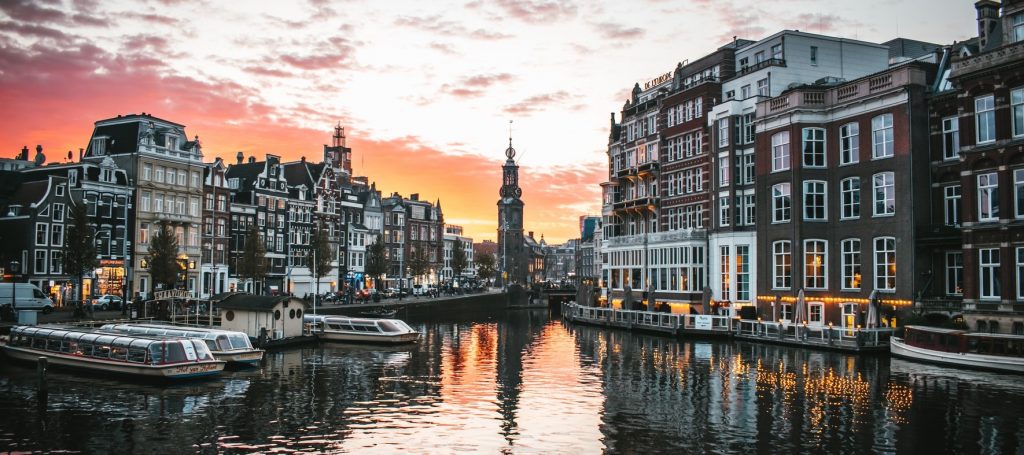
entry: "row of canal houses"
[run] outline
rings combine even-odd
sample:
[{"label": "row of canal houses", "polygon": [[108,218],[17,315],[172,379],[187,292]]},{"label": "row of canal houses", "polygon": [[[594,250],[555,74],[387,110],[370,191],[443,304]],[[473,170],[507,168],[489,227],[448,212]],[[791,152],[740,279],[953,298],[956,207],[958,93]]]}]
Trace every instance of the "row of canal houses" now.
[{"label": "row of canal houses", "polygon": [[[27,147],[17,159],[5,160],[0,175],[0,264],[10,276],[12,262],[21,265],[14,278],[37,285],[60,304],[73,299],[71,284],[74,280],[63,269],[64,234],[68,228],[68,213],[74,204],[85,204],[91,223],[95,226],[100,267],[85,277],[82,297],[108,294],[145,297],[155,290],[145,259],[150,242],[164,220],[170,223],[179,243],[179,287],[200,298],[233,291],[304,296],[308,293],[374,287],[373,277],[365,276],[368,246],[384,233],[392,266],[382,285],[397,287],[428,278],[408,276],[404,262],[414,248],[428,248],[432,271],[443,269],[443,214],[439,203],[422,202],[415,193],[406,199],[396,193],[384,198],[367,177],[352,175],[352,151],[340,126],[336,127],[331,145],[324,145],[322,161],[316,163],[305,160],[286,162],[277,155],[267,154],[260,161],[239,151],[232,164],[219,158],[206,163],[199,137],[188,138],[184,126],[143,112],[97,121],[88,145],[74,162],[70,151],[66,162],[48,164],[40,146],[30,162]],[[267,278],[256,284],[239,278],[236,267],[249,227],[257,226],[266,249]],[[311,237],[320,220],[324,223],[334,254],[331,272],[317,284],[306,263]]]},{"label": "row of canal houses", "polygon": [[737,39],[698,59],[679,64],[673,71],[635,86],[618,119],[612,114],[608,151],[609,167],[603,190],[601,279],[614,306],[622,306],[629,291],[635,303],[651,297],[660,311],[735,314],[772,321],[791,321],[799,292],[806,297],[808,324],[851,327],[863,324],[867,305],[875,298],[888,325],[909,312],[940,318],[962,318],[972,330],[1024,334],[1024,0],[977,1],[978,37],[943,46],[901,38],[880,44],[785,29],[759,41]]}]

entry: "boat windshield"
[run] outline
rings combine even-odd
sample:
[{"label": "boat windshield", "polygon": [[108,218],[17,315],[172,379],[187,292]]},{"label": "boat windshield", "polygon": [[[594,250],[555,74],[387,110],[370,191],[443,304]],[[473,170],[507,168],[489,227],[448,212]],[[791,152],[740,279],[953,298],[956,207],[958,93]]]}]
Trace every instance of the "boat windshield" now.
[{"label": "boat windshield", "polygon": [[408,332],[412,330],[409,327],[400,321],[392,320],[379,320],[377,322],[382,331],[391,333]]},{"label": "boat windshield", "polygon": [[229,335],[230,345],[235,349],[252,349],[252,346],[247,336],[240,333]]}]

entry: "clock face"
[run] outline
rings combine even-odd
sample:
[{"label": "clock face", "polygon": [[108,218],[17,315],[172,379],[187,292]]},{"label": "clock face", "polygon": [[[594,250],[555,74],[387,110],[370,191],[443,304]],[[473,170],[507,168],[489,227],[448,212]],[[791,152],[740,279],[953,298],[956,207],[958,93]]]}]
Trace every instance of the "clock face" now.
[{"label": "clock face", "polygon": [[521,197],[522,192],[521,188],[516,188],[515,193],[515,197],[519,198],[520,197]]}]

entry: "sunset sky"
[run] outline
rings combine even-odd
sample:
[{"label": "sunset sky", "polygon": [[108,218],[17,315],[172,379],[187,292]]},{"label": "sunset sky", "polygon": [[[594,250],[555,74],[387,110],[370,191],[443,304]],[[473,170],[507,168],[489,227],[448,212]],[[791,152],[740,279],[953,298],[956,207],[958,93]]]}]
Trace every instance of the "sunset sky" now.
[{"label": "sunset sky", "polygon": [[553,243],[579,236],[577,216],[600,213],[599,183],[605,174],[609,113],[619,111],[633,85],[672,70],[679,61],[699,58],[736,36],[756,40],[786,28],[880,42],[899,36],[938,43],[969,38],[975,30],[972,0],[753,1],[725,0],[584,2],[571,0],[417,1],[253,1],[171,0],[144,2],[77,0],[0,0],[0,156],[12,157],[23,147],[41,144],[52,162],[87,144],[94,121],[123,114],[144,112],[185,125],[187,134],[200,136],[207,161],[218,155],[232,160],[236,152],[318,160],[336,122],[345,125],[357,175],[368,175],[380,190],[442,201],[446,222],[463,226],[476,241],[495,238],[497,200],[510,120],[514,120],[513,140],[520,159],[526,227]]}]

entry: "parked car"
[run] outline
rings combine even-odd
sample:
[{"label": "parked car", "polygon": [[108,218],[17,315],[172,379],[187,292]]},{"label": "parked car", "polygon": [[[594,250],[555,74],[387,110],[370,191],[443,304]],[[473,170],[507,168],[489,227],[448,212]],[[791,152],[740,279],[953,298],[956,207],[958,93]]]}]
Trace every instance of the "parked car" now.
[{"label": "parked car", "polygon": [[117,310],[121,308],[123,304],[123,300],[120,296],[112,295],[103,295],[92,300],[91,303],[93,310],[99,310],[103,311],[110,310]]}]

